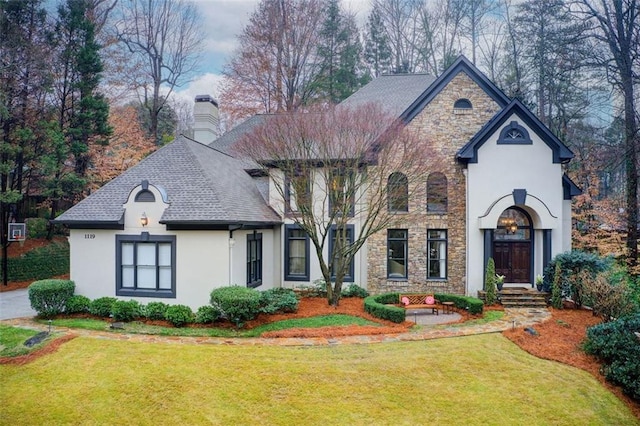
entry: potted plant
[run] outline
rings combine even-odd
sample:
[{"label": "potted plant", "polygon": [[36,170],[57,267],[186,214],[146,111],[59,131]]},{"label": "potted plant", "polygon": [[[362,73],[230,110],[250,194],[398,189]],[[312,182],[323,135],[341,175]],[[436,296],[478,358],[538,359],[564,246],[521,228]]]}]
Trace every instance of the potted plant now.
[{"label": "potted plant", "polygon": [[543,276],[540,274],[539,273],[536,277],[535,281],[536,287],[538,291],[542,291],[543,285]]},{"label": "potted plant", "polygon": [[498,291],[501,291],[503,287],[505,276],[506,275],[502,275],[496,274],[496,284]]}]

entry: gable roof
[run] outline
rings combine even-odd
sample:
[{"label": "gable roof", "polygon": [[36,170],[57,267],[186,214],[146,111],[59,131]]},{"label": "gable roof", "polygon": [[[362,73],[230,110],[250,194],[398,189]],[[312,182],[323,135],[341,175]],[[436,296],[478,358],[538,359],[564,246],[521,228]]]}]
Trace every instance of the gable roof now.
[{"label": "gable roof", "polygon": [[273,116],[273,114],[257,114],[248,118],[210,143],[209,146],[215,149],[217,149],[229,154],[233,154],[230,150],[233,145],[240,140],[245,133],[250,132],[267,121],[269,117]]},{"label": "gable roof", "polygon": [[457,160],[465,164],[472,163],[477,163],[478,159],[477,157],[478,149],[514,114],[539,136],[552,151],[554,163],[566,163],[574,157],[573,152],[567,147],[527,108],[517,99],[513,99],[506,107],[501,110],[487,123],[483,127],[467,144],[460,149],[456,155]]},{"label": "gable roof", "polygon": [[159,222],[167,225],[169,229],[190,228],[222,227],[233,224],[245,224],[249,225],[282,223],[280,217],[267,205],[251,177],[245,173],[240,161],[225,153],[185,137],[180,136],[173,142],[155,152],[58,217],[55,221],[72,227],[123,228],[124,205],[132,189],[145,180],[166,190],[169,206],[165,210]]},{"label": "gable roof", "polygon": [[509,98],[492,82],[482,73],[465,57],[461,55],[456,60],[445,72],[432,82],[430,86],[419,95],[403,112],[401,117],[405,122],[409,122],[424,109],[425,106],[432,101],[448,83],[461,72],[465,73],[497,103],[501,108],[505,106],[509,103]]},{"label": "gable roof", "polygon": [[351,108],[361,106],[368,103],[378,103],[385,111],[398,117],[434,82],[435,77],[425,74],[384,74],[373,80],[346,99],[340,103]]}]

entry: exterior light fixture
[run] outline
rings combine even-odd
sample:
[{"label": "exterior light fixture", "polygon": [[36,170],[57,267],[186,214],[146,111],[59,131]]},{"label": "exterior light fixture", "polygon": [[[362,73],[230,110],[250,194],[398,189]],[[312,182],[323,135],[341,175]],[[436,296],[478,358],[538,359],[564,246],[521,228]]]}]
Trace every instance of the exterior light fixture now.
[{"label": "exterior light fixture", "polygon": [[141,225],[144,227],[148,224],[148,219],[145,212],[143,212],[141,217],[140,220]]}]

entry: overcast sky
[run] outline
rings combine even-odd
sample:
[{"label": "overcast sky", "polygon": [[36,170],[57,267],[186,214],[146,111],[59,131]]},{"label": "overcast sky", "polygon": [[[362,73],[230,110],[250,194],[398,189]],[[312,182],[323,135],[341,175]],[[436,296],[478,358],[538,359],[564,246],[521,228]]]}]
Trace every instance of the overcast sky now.
[{"label": "overcast sky", "polygon": [[[177,90],[180,97],[193,100],[196,94],[209,94],[217,98],[219,97],[219,84],[221,80],[221,72],[224,65],[232,54],[237,45],[237,35],[241,33],[260,0],[193,0],[197,6],[202,16],[206,33],[205,38],[201,71],[190,84]],[[346,9],[356,13],[357,20],[360,26],[365,22],[370,6],[370,0],[341,0]]]}]

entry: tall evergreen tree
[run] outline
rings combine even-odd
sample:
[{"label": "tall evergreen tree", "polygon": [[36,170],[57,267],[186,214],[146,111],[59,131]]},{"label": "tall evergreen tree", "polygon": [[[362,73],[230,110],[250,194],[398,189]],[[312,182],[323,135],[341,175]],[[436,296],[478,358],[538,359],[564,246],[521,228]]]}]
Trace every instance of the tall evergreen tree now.
[{"label": "tall evergreen tree", "polygon": [[377,77],[382,74],[391,71],[391,51],[388,38],[385,31],[383,22],[380,15],[379,6],[374,4],[367,21],[366,25],[365,38],[364,57],[370,72],[373,77]]}]

